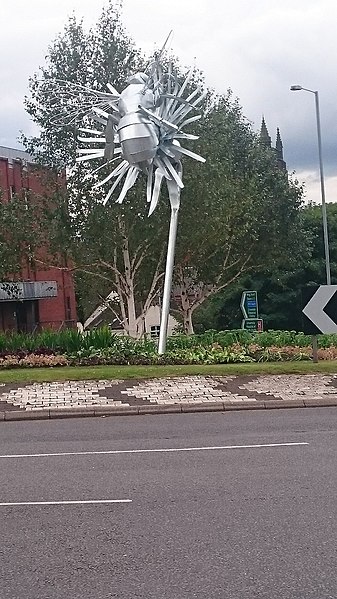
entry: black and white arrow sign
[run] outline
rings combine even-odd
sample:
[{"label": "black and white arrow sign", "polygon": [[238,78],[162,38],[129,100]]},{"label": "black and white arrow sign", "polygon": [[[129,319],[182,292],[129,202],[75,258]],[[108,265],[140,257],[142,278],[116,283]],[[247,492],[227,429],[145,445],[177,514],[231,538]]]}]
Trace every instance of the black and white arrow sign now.
[{"label": "black and white arrow sign", "polygon": [[303,314],[311,321],[311,330],[304,331],[312,334],[321,333],[337,333],[337,285],[320,285],[314,292],[311,298],[302,310]]}]

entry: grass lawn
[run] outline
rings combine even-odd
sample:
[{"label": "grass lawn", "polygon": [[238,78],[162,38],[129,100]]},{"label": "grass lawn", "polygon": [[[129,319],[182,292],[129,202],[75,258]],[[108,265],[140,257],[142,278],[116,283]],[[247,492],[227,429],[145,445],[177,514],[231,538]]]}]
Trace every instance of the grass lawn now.
[{"label": "grass lawn", "polygon": [[212,375],[216,376],[227,375],[287,374],[337,373],[337,361],[322,361],[317,364],[308,361],[298,362],[250,363],[219,365],[150,366],[108,366],[41,368],[0,370],[0,383],[22,383],[73,380],[126,379],[135,379],[171,376],[200,375]]}]

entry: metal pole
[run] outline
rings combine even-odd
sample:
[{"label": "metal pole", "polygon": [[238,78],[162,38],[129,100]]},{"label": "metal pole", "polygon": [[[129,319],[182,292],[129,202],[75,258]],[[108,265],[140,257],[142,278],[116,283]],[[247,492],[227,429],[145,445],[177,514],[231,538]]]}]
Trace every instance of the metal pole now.
[{"label": "metal pole", "polygon": [[177,230],[178,217],[179,207],[173,207],[171,210],[171,214],[168,245],[166,264],[165,279],[162,306],[159,341],[158,350],[159,356],[165,353],[167,337],[168,322],[169,316],[170,304],[172,281],[174,262],[175,249]]},{"label": "metal pole", "polygon": [[313,359],[314,364],[315,363],[318,363],[318,339],[317,335],[313,335],[312,338]]},{"label": "metal pole", "polygon": [[328,233],[327,220],[327,215],[325,197],[324,172],[323,171],[322,147],[321,140],[320,113],[319,108],[319,98],[318,91],[314,91],[315,98],[316,116],[317,125],[318,147],[319,156],[320,178],[321,189],[322,205],[323,232],[325,253],[326,273],[326,277],[327,285],[331,285],[331,276],[330,266],[329,245]]}]

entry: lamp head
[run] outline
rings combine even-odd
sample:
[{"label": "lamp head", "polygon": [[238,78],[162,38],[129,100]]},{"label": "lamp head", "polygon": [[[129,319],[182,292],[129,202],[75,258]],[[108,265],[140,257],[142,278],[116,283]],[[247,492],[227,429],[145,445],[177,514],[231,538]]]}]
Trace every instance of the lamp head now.
[{"label": "lamp head", "polygon": [[303,89],[302,86],[298,85],[292,85],[290,88],[291,91],[299,91]]}]

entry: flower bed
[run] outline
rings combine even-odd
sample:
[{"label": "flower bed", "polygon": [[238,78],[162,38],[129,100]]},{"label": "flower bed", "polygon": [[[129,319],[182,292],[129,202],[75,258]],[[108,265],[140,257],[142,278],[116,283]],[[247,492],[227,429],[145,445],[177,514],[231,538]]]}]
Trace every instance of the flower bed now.
[{"label": "flower bed", "polygon": [[[150,339],[139,341],[113,334],[109,329],[105,328],[83,334],[72,330],[57,332],[47,331],[34,335],[14,334],[0,335],[0,369],[66,366],[119,365],[153,365],[216,364],[310,360],[312,356],[311,337],[292,331],[271,331],[253,334],[243,330],[217,332],[209,331],[202,335],[185,336],[181,335],[169,338],[165,355],[158,356],[156,342]],[[337,360],[337,335],[321,335],[318,339],[318,356],[320,360]]]}]

